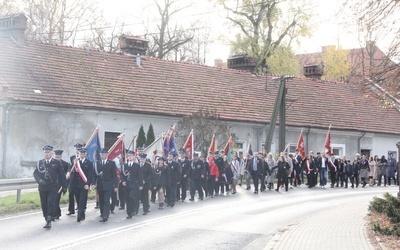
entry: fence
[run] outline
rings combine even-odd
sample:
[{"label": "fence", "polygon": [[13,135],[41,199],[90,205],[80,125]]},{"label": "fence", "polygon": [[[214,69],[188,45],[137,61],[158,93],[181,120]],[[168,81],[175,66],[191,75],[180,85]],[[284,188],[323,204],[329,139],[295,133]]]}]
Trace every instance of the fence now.
[{"label": "fence", "polygon": [[21,198],[21,190],[24,189],[28,189],[37,188],[38,185],[34,178],[21,178],[17,179],[4,179],[0,180],[0,192],[5,191],[11,191],[16,190],[17,192],[17,200],[15,201],[19,202]]}]

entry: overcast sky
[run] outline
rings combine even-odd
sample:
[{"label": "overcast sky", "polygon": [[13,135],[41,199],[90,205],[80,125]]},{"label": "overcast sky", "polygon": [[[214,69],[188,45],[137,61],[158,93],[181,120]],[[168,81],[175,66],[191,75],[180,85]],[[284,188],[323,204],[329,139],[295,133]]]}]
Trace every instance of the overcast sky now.
[{"label": "overcast sky", "polygon": [[[302,39],[300,45],[294,44],[295,53],[304,53],[320,51],[322,46],[329,45],[341,46],[343,48],[353,48],[361,46],[357,39],[356,32],[349,32],[340,27],[341,19],[336,16],[340,8],[339,0],[309,0],[314,12],[314,17],[312,22],[314,31],[312,37]],[[215,43],[211,46],[207,64],[212,64],[214,59],[219,58],[225,60],[229,57],[229,46],[226,38],[231,38],[233,33],[228,27],[230,24],[225,18],[226,13],[222,8],[218,7],[210,8],[211,4],[209,0],[201,0],[193,1],[187,0],[186,3],[191,6],[178,14],[180,22],[184,22],[192,20],[198,20],[212,26],[211,33]],[[125,30],[133,32],[133,35],[140,35],[144,34],[142,21],[144,20],[149,23],[156,22],[157,13],[154,7],[149,6],[154,1],[132,0],[98,0],[101,8],[103,8],[105,17],[111,21],[116,19],[123,20],[127,25]]]}]

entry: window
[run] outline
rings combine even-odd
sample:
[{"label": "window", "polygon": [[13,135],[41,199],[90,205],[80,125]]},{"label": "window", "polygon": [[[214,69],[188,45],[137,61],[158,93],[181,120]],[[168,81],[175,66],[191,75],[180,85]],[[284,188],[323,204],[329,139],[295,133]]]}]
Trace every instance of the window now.
[{"label": "window", "polygon": [[345,144],[332,144],[333,152],[333,153],[336,157],[340,157],[341,158],[345,155],[346,149]]},{"label": "window", "polygon": [[104,141],[104,148],[108,149],[106,150],[110,149],[111,146],[117,141],[118,137],[121,133],[119,132],[105,132]]},{"label": "window", "polygon": [[361,155],[365,155],[367,159],[369,159],[371,150],[367,149],[361,149]]},{"label": "window", "polygon": [[233,150],[237,152],[239,157],[239,158],[243,158],[244,155],[247,149],[247,146],[245,141],[235,141]]}]

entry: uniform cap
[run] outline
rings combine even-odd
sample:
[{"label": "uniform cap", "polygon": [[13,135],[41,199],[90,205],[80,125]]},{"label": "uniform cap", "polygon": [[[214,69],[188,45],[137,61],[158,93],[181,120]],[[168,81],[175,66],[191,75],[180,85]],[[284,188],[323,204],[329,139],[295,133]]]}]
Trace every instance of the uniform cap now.
[{"label": "uniform cap", "polygon": [[56,156],[61,156],[63,152],[63,150],[55,150],[54,152]]},{"label": "uniform cap", "polygon": [[53,149],[53,147],[49,145],[47,145],[43,147],[43,150],[46,151],[52,151]]},{"label": "uniform cap", "polygon": [[76,148],[81,148],[85,145],[81,143],[77,143],[73,146]]},{"label": "uniform cap", "polygon": [[104,148],[102,148],[101,147],[100,154],[104,154],[108,153],[108,150]]},{"label": "uniform cap", "polygon": [[82,148],[78,151],[81,153],[86,153],[88,151],[84,148]]},{"label": "uniform cap", "polygon": [[126,154],[130,154],[133,155],[135,153],[131,150],[126,150]]},{"label": "uniform cap", "polygon": [[139,155],[139,157],[145,159],[147,156],[147,154],[143,153]]}]

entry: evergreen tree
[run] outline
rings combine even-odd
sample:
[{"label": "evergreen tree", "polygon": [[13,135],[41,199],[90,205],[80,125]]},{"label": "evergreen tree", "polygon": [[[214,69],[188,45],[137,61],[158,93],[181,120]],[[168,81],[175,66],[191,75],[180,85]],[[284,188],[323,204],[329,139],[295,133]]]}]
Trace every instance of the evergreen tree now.
[{"label": "evergreen tree", "polygon": [[146,142],[146,137],[143,126],[142,124],[139,130],[137,141],[137,147],[142,147]]},{"label": "evergreen tree", "polygon": [[153,125],[150,123],[146,136],[146,145],[150,145],[153,141],[154,143],[155,137],[154,131],[153,129]]}]

